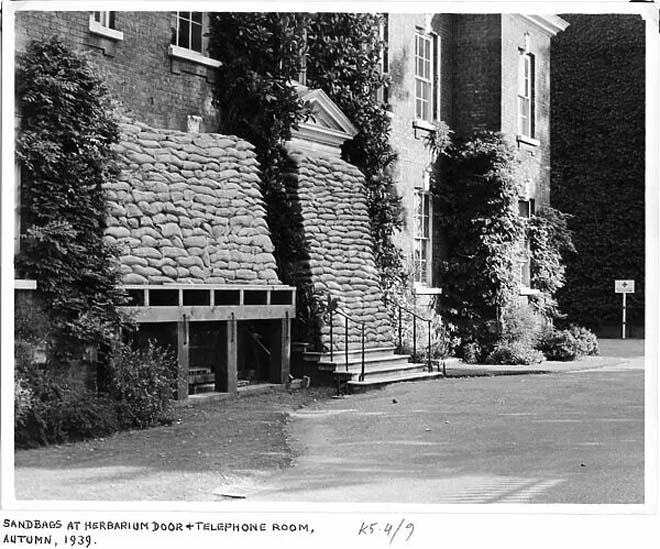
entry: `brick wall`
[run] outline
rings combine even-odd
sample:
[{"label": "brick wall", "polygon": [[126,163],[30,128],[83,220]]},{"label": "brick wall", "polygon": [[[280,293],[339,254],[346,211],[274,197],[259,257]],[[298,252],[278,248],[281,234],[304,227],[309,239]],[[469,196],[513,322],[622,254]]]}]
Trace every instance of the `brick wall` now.
[{"label": "brick wall", "polygon": [[518,15],[502,15],[501,80],[501,131],[509,135],[516,135],[518,131],[518,108],[517,103],[519,50],[525,47],[525,33],[529,33],[529,51],[534,55],[535,65],[535,138],[540,142],[537,146],[521,142],[517,144],[520,158],[524,161],[528,179],[527,192],[529,198],[535,198],[537,205],[549,204],[550,190],[550,36]]},{"label": "brick wall", "polygon": [[423,186],[424,173],[431,160],[431,155],[424,142],[425,131],[412,129],[415,118],[415,68],[414,63],[416,26],[425,30],[430,23],[430,28],[439,38],[440,60],[440,118],[451,124],[452,96],[452,74],[450,69],[452,64],[452,20],[449,14],[436,14],[430,21],[425,14],[390,14],[389,37],[389,55],[392,84],[389,97],[392,110],[392,125],[391,142],[398,156],[397,168],[395,177],[405,210],[406,227],[396,238],[397,244],[403,251],[407,259],[411,262],[413,245],[415,189]]},{"label": "brick wall", "polygon": [[186,130],[187,115],[202,116],[202,131],[215,131],[218,125],[215,110],[212,105],[212,91],[213,69],[188,61],[171,59],[168,50],[175,24],[175,12],[116,12],[116,28],[123,32],[123,40],[117,41],[93,35],[89,30],[89,12],[47,12],[28,11],[16,13],[16,45],[18,51],[23,50],[30,40],[43,39],[56,35],[75,50],[89,53],[93,61],[99,68],[113,95],[120,103],[127,114],[154,127],[181,130]]},{"label": "brick wall", "polygon": [[452,91],[453,107],[452,128],[458,137],[468,135],[475,130],[499,130],[501,122],[501,80],[502,16],[498,14],[457,14],[452,16],[453,24],[453,56],[452,71],[453,87]]}]

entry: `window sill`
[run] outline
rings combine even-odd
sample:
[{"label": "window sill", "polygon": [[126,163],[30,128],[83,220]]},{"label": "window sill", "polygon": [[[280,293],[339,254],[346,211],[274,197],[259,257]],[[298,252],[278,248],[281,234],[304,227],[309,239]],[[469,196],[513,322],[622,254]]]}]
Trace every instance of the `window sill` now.
[{"label": "window sill", "polygon": [[519,295],[522,296],[534,296],[539,295],[542,293],[540,290],[531,288],[527,286],[521,285],[519,288]]},{"label": "window sill", "polygon": [[124,36],[123,32],[103,26],[95,21],[90,21],[89,26],[89,31],[94,34],[108,38],[112,40],[119,41],[123,40]]},{"label": "window sill", "polygon": [[207,66],[207,67],[216,68],[222,66],[222,62],[203,55],[197,52],[171,44],[168,50],[169,57],[186,60],[195,63]]},{"label": "window sill", "polygon": [[521,134],[517,134],[516,139],[518,143],[523,143],[527,145],[535,147],[539,147],[540,145],[540,141],[534,138]]},{"label": "window sill", "polygon": [[435,125],[430,122],[426,120],[420,119],[414,119],[412,123],[412,127],[417,130],[417,129],[424,130],[430,132],[436,131]]},{"label": "window sill", "polygon": [[416,295],[439,295],[443,293],[441,288],[431,287],[419,284],[421,285],[415,285],[412,292]]},{"label": "window sill", "polygon": [[37,290],[37,284],[36,280],[24,279],[14,279],[14,290]]}]

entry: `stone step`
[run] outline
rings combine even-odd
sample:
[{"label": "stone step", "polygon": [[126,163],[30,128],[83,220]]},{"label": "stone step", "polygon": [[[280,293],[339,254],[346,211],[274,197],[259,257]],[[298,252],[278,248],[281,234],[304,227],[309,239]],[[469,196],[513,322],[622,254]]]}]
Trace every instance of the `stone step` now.
[{"label": "stone step", "polygon": [[[409,364],[409,355],[402,355],[390,353],[365,353],[365,369],[378,369],[378,367],[396,366]],[[345,371],[346,367],[345,358],[343,355],[337,356],[336,354],[331,362],[327,354],[318,363],[319,370],[330,371]],[[348,370],[360,370],[362,361],[361,355],[349,355]]]},{"label": "stone step", "polygon": [[347,390],[352,393],[363,392],[372,389],[382,387],[389,384],[395,383],[421,381],[433,380],[442,377],[442,373],[438,372],[410,372],[412,373],[403,374],[396,376],[390,376],[382,377],[377,375],[365,377],[365,381],[351,380],[346,383]]}]

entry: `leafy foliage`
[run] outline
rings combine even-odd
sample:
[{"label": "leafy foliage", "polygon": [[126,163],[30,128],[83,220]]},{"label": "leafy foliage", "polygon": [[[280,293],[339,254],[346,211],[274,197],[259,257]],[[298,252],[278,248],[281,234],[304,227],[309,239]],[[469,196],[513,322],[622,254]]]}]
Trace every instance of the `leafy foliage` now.
[{"label": "leafy foliage", "polygon": [[566,285],[558,293],[558,302],[570,320],[597,330],[617,324],[620,316],[620,297],[613,292],[613,280],[618,279],[636,279],[636,294],[629,296],[629,323],[643,325],[645,262],[645,41],[644,20],[638,15],[598,15],[570,14],[564,16],[571,25],[552,40],[551,90],[552,98],[551,120],[552,170],[551,202],[554,206],[570,214],[569,227],[573,232],[577,253],[567,258]]},{"label": "leafy foliage", "polygon": [[37,280],[38,291],[56,331],[57,355],[70,356],[85,343],[108,343],[122,319],[117,307],[124,302],[123,293],[117,286],[117,253],[102,240],[106,222],[106,207],[103,184],[113,176],[114,166],[111,147],[118,139],[118,130],[111,111],[111,104],[106,88],[83,57],[70,51],[57,38],[42,42],[33,42],[19,59],[17,74],[18,95],[22,121],[17,143],[17,154],[22,166],[22,222],[21,247],[17,265],[24,275]]},{"label": "leafy foliage", "polygon": [[534,298],[537,308],[547,317],[558,317],[559,313],[556,301],[554,297],[556,293],[565,283],[565,260],[575,253],[575,248],[572,241],[572,233],[568,228],[568,221],[571,216],[549,207],[545,207],[530,218],[528,225],[528,234],[531,256],[531,286],[541,291],[543,296]]},{"label": "leafy foliage", "polygon": [[486,362],[492,364],[521,365],[529,365],[541,363],[545,360],[544,355],[539,351],[520,341],[512,341],[508,342],[501,342],[497,344],[492,352],[486,357]]},{"label": "leafy foliage", "polygon": [[18,447],[27,447],[72,441],[101,436],[114,432],[121,428],[144,427],[168,421],[176,383],[176,361],[170,353],[160,349],[150,342],[145,349],[136,349],[126,345],[119,345],[110,366],[109,382],[105,392],[98,395],[85,388],[81,382],[72,378],[69,371],[61,365],[50,362],[45,365],[36,364],[30,352],[31,347],[17,340],[15,355],[16,370],[15,385],[15,439]]},{"label": "leafy foliage", "polygon": [[387,78],[380,72],[380,55],[384,45],[379,34],[380,15],[357,13],[317,13],[308,19],[307,42],[308,46],[307,81],[311,87],[323,89],[356,126],[358,134],[344,145],[343,156],[349,162],[357,166],[365,176],[368,208],[374,240],[376,264],[381,273],[383,285],[386,291],[404,282],[405,277],[400,250],[393,243],[393,235],[402,228],[403,214],[401,202],[393,180],[393,171],[396,155],[389,141],[391,126],[385,105],[378,100],[377,91],[388,83]]},{"label": "leafy foliage", "polygon": [[432,175],[432,189],[439,218],[446,237],[448,253],[441,266],[444,291],[439,300],[441,312],[450,323],[456,326],[463,345],[475,341],[483,353],[493,345],[497,337],[496,321],[499,309],[508,305],[517,291],[518,277],[518,253],[524,237],[524,224],[517,212],[518,192],[517,163],[514,152],[499,133],[483,132],[449,146],[443,155],[439,156]]},{"label": "leafy foliage", "polygon": [[323,13],[317,14],[264,12],[259,13],[216,13],[211,16],[210,53],[222,61],[215,91],[215,101],[222,113],[221,131],[238,135],[255,144],[262,171],[263,190],[278,264],[286,282],[296,282],[290,275],[301,244],[299,236],[290,227],[284,181],[287,165],[283,143],[291,137],[291,130],[311,114],[299,98],[294,83],[299,77],[305,53],[307,82],[309,86],[323,89],[349,117],[358,129],[356,137],[344,146],[344,158],[365,173],[368,205],[375,245],[375,257],[386,287],[404,279],[400,252],[393,244],[392,236],[402,225],[402,209],[392,178],[393,164],[396,157],[389,143],[390,122],[384,106],[376,99],[376,91],[385,81],[379,70],[380,39],[378,33],[378,16],[369,14]]},{"label": "leafy foliage", "polygon": [[267,210],[267,218],[282,278],[286,283],[294,283],[291,273],[300,244],[300,237],[290,227],[284,177],[287,172],[288,160],[283,145],[291,136],[291,132],[308,114],[294,86],[300,70],[300,54],[303,50],[303,29],[308,17],[304,14],[268,12],[250,13],[233,13],[223,12],[211,14],[209,52],[224,63],[218,72],[214,94],[215,103],[222,113],[219,131],[242,137],[255,145],[262,172],[262,188]]},{"label": "leafy foliage", "polygon": [[110,377],[106,391],[117,407],[119,427],[145,427],[167,419],[175,393],[177,375],[178,371],[176,359],[170,351],[159,347],[150,340],[146,347],[139,348],[126,344],[120,346],[114,354],[110,369]]}]

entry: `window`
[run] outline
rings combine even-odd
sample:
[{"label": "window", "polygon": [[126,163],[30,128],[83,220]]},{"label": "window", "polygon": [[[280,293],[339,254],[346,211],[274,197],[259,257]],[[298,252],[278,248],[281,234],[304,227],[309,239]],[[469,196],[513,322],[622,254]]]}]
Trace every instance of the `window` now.
[{"label": "window", "polygon": [[416,118],[430,122],[439,119],[439,103],[438,99],[439,93],[438,63],[439,59],[438,36],[425,34],[418,29],[415,39],[415,108]]},{"label": "window", "polygon": [[203,12],[175,12],[176,16],[175,26],[172,30],[172,42],[169,47],[168,51],[171,58],[178,60],[182,60],[213,68],[221,67],[222,63],[215,59],[208,57],[206,53],[206,45],[204,39],[204,32],[207,25],[206,20],[207,14]]},{"label": "window", "polygon": [[196,52],[202,54],[203,18],[203,12],[177,12],[177,19],[176,34],[174,44],[181,48],[191,50]]},{"label": "window", "polygon": [[419,189],[415,194],[414,245],[414,279],[416,283],[423,285],[429,285],[430,281],[431,230],[431,213],[430,194]]},{"label": "window", "polygon": [[115,12],[111,11],[96,11],[92,13],[93,21],[99,24],[100,26],[111,29],[115,29]]},{"label": "window", "polygon": [[534,56],[520,49],[519,56],[518,87],[518,132],[522,135],[533,138],[535,131],[535,69]]},{"label": "window", "polygon": [[90,13],[89,28],[91,33],[116,41],[123,40],[123,33],[116,29],[116,12],[112,11],[96,11]]}]

